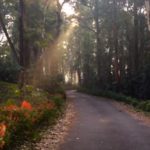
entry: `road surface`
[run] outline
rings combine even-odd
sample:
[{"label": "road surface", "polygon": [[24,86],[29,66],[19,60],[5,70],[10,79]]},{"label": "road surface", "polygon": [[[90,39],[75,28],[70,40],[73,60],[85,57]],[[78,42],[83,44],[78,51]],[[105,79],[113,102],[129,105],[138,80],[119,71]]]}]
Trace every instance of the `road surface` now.
[{"label": "road surface", "polygon": [[75,109],[77,113],[73,125],[68,134],[66,138],[64,143],[60,146],[60,150],[150,150],[150,127],[146,126],[141,122],[136,120],[126,113],[121,111],[113,105],[113,102],[104,98],[99,98],[94,96],[90,96],[85,94],[78,93],[74,91],[68,91],[67,96],[72,98]]}]

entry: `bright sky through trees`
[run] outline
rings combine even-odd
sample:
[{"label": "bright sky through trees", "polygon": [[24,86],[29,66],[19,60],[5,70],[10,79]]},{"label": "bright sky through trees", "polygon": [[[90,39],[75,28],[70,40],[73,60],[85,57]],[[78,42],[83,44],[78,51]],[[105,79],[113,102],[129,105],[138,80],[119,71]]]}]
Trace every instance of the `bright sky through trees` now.
[{"label": "bright sky through trees", "polygon": [[[72,4],[66,3],[65,3],[62,10],[67,16],[68,17],[74,14],[75,14],[74,8],[70,5]],[[64,0],[60,0],[61,4],[63,1]]]}]

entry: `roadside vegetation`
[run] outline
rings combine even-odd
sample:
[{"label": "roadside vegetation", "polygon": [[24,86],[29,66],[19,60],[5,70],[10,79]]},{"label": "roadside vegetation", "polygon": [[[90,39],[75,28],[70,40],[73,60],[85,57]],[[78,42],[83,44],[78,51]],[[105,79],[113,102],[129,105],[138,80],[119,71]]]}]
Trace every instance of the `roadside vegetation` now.
[{"label": "roadside vegetation", "polygon": [[120,93],[116,93],[111,91],[104,91],[95,89],[91,89],[79,88],[78,90],[79,92],[83,92],[89,94],[102,97],[110,98],[114,100],[116,100],[120,102],[122,102],[126,104],[128,104],[132,106],[138,110],[143,111],[149,113],[150,113],[150,100],[142,100],[138,99],[128,96],[125,95]]},{"label": "roadside vegetation", "polygon": [[66,100],[65,99],[65,93],[61,92],[54,93],[50,93],[41,89],[32,87],[33,86],[26,86],[26,95],[23,101],[19,101],[20,96],[20,92],[16,84],[12,84],[3,82],[0,82],[0,88],[1,86],[0,93],[0,97],[1,101],[0,106],[0,123],[1,121],[0,128],[0,148],[3,149],[11,149],[16,146],[17,146],[22,143],[26,140],[36,140],[40,138],[38,132],[40,132],[40,130],[38,129],[45,127],[46,125],[50,125],[54,124],[57,118],[61,115],[62,115]]},{"label": "roadside vegetation", "polygon": [[60,117],[63,113],[65,108],[66,98],[65,93],[63,88],[64,80],[62,69],[62,54],[59,55],[58,51],[62,49],[64,39],[59,40],[61,35],[67,30],[68,26],[62,27],[64,23],[63,18],[64,16],[62,10],[63,5],[69,1],[60,2],[56,0],[29,0],[31,1],[23,0],[1,0],[0,3],[0,149],[6,149],[11,150],[22,143],[26,140],[35,140],[40,138],[38,133],[44,126],[54,124],[58,117]]}]

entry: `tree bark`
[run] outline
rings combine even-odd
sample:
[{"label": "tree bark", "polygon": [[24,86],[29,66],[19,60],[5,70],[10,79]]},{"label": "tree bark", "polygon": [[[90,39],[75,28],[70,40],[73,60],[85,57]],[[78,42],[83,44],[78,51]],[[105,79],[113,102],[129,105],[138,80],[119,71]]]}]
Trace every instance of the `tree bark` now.
[{"label": "tree bark", "polygon": [[25,55],[24,42],[24,0],[19,0],[19,43],[20,57],[20,63],[21,67],[23,67],[24,69],[25,64],[24,53]]},{"label": "tree bark", "polygon": [[99,11],[98,4],[98,0],[94,0],[94,18],[95,22],[96,34],[96,51],[97,55],[96,53],[97,65],[97,70],[98,78],[99,86],[102,87],[103,87],[103,83],[102,72],[102,57],[101,44],[100,33],[99,18]]},{"label": "tree bark", "polygon": [[134,50],[133,59],[134,57],[133,64],[133,74],[136,74],[139,68],[139,54],[138,39],[139,34],[138,31],[138,11],[137,4],[137,0],[134,0]]},{"label": "tree bark", "polygon": [[26,70],[25,65],[26,67],[25,60],[26,62],[25,58],[26,52],[25,54],[24,41],[24,0],[19,0],[19,46],[20,58],[19,62],[20,60],[20,64],[22,68],[21,69],[19,80],[19,88],[21,92],[20,100],[23,100],[24,96],[24,90],[25,82],[26,74]]},{"label": "tree bark", "polygon": [[117,16],[117,1],[115,0],[113,0],[113,31],[114,45],[114,54],[115,52],[114,61],[114,73],[117,89],[115,90],[119,91],[120,89],[120,76],[119,71],[120,71],[119,67],[119,63],[118,48],[118,31]]}]

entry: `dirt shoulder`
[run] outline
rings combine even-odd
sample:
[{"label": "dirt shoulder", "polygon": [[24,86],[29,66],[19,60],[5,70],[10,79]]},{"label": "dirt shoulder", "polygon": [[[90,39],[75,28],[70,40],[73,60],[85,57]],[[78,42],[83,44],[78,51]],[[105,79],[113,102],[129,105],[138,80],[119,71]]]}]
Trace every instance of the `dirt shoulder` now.
[{"label": "dirt shoulder", "polygon": [[137,120],[141,121],[141,124],[142,122],[145,126],[146,125],[150,127],[150,113],[143,112],[134,108],[133,106],[120,102],[118,102],[114,101],[113,104],[119,109],[121,110],[119,111],[123,111],[126,112]]},{"label": "dirt shoulder", "polygon": [[41,139],[40,137],[41,140],[33,143],[34,142],[27,142],[18,149],[21,150],[57,150],[59,148],[60,142],[61,144],[64,140],[64,139],[68,133],[68,132],[72,125],[74,118],[75,114],[74,109],[74,107],[70,99],[67,105],[65,113],[64,114],[57,122],[55,126],[51,127],[51,126],[47,128],[43,131],[41,131],[40,135]]}]

